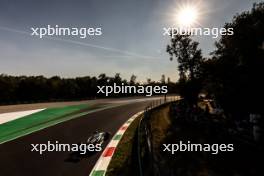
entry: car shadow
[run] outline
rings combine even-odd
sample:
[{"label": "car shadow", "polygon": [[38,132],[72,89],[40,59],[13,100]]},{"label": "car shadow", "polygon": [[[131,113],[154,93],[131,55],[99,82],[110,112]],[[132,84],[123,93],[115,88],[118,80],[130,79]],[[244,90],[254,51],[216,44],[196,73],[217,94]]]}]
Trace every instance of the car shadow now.
[{"label": "car shadow", "polygon": [[71,152],[65,160],[64,160],[65,162],[76,163],[80,162],[82,159],[85,159],[90,157],[96,154],[98,151],[88,151],[84,154],[83,154],[79,151],[74,151],[76,152]]},{"label": "car shadow", "polygon": [[[90,151],[87,149],[86,148],[86,152],[80,150],[69,153],[68,157],[63,161],[66,162],[76,163],[80,162],[83,159],[88,158],[92,156],[101,151],[101,150],[99,151],[93,150],[95,151]],[[102,136],[99,141],[94,142],[94,141],[92,142],[88,139],[92,139],[97,138],[94,136],[100,132],[95,132],[93,135],[88,138],[87,142],[81,142],[77,143],[78,145],[79,146],[82,144],[92,144],[96,145],[100,143],[101,144],[101,148],[103,149],[106,144],[110,139],[111,135],[111,133],[107,132],[103,132],[105,134],[100,136]],[[101,135],[102,133],[102,132],[100,133]],[[80,147],[77,148],[81,149],[80,148]]]}]

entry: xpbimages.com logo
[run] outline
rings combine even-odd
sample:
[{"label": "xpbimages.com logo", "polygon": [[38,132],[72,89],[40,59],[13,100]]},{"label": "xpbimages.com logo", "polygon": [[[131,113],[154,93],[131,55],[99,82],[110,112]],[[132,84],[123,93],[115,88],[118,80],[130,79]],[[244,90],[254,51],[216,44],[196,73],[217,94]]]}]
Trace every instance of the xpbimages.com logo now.
[{"label": "xpbimages.com logo", "polygon": [[168,93],[168,89],[167,86],[141,86],[143,85],[138,86],[134,86],[126,85],[123,83],[120,85],[116,85],[118,84],[114,83],[113,86],[97,86],[98,89],[97,94],[104,94],[106,97],[110,95],[111,94],[143,94],[146,96],[151,96],[154,94],[166,94]]},{"label": "xpbimages.com logo", "polygon": [[189,141],[185,142],[181,141],[178,142],[180,143],[172,144],[163,144],[163,152],[168,152],[172,154],[172,155],[176,153],[177,152],[208,152],[212,154],[217,154],[220,152],[230,152],[234,151],[234,144],[202,144],[192,143]]},{"label": "xpbimages.com logo", "polygon": [[57,25],[56,25],[52,27],[51,25],[47,25],[47,27],[31,27],[31,31],[32,31],[31,35],[34,36],[39,36],[37,37],[42,38],[45,36],[77,36],[83,39],[88,37],[86,36],[98,36],[102,35],[102,28],[98,28],[88,27],[90,28],[84,27],[79,28],[75,27],[60,27]]},{"label": "xpbimages.com logo", "polygon": [[85,154],[88,152],[97,152],[102,150],[102,148],[101,144],[91,144],[93,143],[88,144],[84,143],[76,144],[69,144],[61,143],[58,141],[53,142],[49,141],[46,142],[48,143],[36,144],[31,144],[31,152],[37,152],[41,155],[45,152],[80,152],[80,154]]},{"label": "xpbimages.com logo", "polygon": [[234,29],[232,28],[210,28],[192,27],[181,27],[177,28],[171,27],[164,27],[163,30],[163,36],[170,36],[173,38],[178,35],[183,35],[200,36],[212,36],[212,38],[218,38],[219,36],[230,35],[234,35]]}]

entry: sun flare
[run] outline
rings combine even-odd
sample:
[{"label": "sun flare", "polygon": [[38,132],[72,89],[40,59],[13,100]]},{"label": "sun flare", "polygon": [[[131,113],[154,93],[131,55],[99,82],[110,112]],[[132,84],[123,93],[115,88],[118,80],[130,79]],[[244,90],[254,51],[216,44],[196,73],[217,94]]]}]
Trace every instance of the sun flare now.
[{"label": "sun flare", "polygon": [[191,27],[198,23],[199,12],[198,11],[197,7],[193,5],[187,5],[183,6],[178,9],[177,8],[176,17],[177,24],[181,27]]}]

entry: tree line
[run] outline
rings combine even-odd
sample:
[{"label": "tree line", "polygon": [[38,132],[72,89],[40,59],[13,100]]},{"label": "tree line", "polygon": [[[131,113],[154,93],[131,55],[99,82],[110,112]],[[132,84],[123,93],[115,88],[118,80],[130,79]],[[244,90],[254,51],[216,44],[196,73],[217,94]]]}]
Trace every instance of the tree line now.
[{"label": "tree line", "polygon": [[[118,85],[124,84],[125,85],[154,85],[167,85],[169,93],[177,93],[177,85],[174,83],[165,80],[165,75],[162,75],[161,81],[155,82],[148,79],[146,83],[140,83],[136,81],[137,77],[134,75],[131,76],[130,80],[123,79],[118,72],[114,77],[110,77],[105,74],[101,74],[97,77],[92,77],[88,76],[72,78],[63,78],[56,76],[49,78],[42,76],[13,76],[2,74],[0,76],[0,104],[9,104],[32,103],[40,102],[57,101],[80,100],[87,99],[91,99],[100,98],[104,95],[97,94],[97,86],[101,86],[112,85],[115,83]],[[135,96],[137,95],[121,94],[112,94],[108,97]]]}]

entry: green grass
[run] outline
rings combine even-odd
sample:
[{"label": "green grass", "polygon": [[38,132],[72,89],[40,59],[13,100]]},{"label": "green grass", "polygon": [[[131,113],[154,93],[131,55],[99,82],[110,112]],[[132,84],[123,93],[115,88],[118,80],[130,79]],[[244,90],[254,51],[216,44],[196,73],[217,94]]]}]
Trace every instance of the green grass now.
[{"label": "green grass", "polygon": [[153,146],[154,150],[160,150],[160,146],[162,143],[162,142],[167,135],[167,133],[170,127],[172,122],[171,123],[169,112],[169,105],[166,105],[153,110],[153,111],[151,114],[151,132],[153,136]]},{"label": "green grass", "polygon": [[78,114],[73,114],[71,113],[77,112],[83,109],[88,107],[88,105],[84,104],[80,104],[82,105],[76,105],[63,107],[55,108],[49,108],[44,110],[37,113],[32,114],[0,125],[0,143],[2,143],[33,132],[50,126],[70,119],[75,118],[79,115],[83,114],[82,113]]},{"label": "green grass", "polygon": [[104,176],[105,171],[101,170],[97,171],[92,171],[94,172],[90,175],[95,176]]}]

